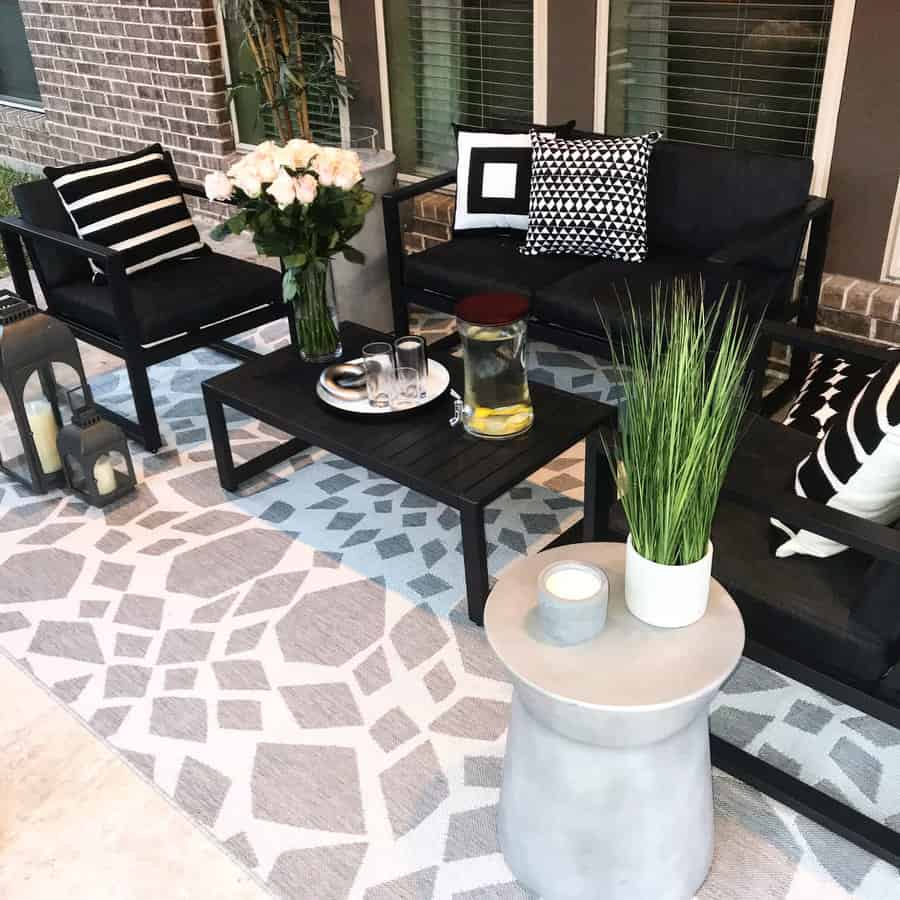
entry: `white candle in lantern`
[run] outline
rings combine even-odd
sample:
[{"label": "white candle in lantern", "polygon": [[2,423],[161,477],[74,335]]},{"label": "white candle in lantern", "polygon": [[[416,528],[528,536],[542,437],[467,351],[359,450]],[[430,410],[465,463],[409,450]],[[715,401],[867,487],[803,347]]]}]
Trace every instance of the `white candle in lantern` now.
[{"label": "white candle in lantern", "polygon": [[555,570],[546,578],[545,585],[546,590],[558,598],[566,600],[583,600],[595,594],[600,589],[602,582],[594,573],[582,566],[565,567],[561,566]]},{"label": "white candle in lantern", "polygon": [[44,399],[26,402],[26,416],[31,431],[41,467],[44,473],[49,475],[59,471],[63,467],[57,447],[58,426],[50,403]]},{"label": "white candle in lantern", "polygon": [[117,489],[117,483],[115,473],[111,460],[108,456],[104,455],[98,458],[94,466],[93,473],[99,495],[105,495],[111,493]]}]

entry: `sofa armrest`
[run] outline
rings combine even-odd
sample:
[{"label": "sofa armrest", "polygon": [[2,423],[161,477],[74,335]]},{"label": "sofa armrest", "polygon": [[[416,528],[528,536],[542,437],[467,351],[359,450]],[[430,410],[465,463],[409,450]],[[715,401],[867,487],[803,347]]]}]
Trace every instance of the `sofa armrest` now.
[{"label": "sofa armrest", "polygon": [[734,241],[709,256],[709,261],[727,265],[738,264],[752,257],[763,244],[782,236],[786,237],[793,232],[830,212],[833,203],[830,199],[811,196],[803,206],[777,217],[743,230]]},{"label": "sofa armrest", "polygon": [[400,213],[400,204],[405,201],[456,182],[456,171],[450,171],[406,186],[384,194],[382,200],[389,277],[391,289],[394,333],[398,335],[408,334],[409,330],[409,316],[406,299],[404,295],[404,260],[403,237]]},{"label": "sofa armrest", "polygon": [[900,353],[885,347],[826,333],[816,331],[766,319],[761,326],[761,333],[764,337],[800,350],[842,357],[852,362],[864,363],[868,362],[891,363],[900,362]]},{"label": "sofa armrest", "polygon": [[423,194],[443,188],[456,183],[456,170],[451,170],[398,188],[383,195],[383,203],[396,204]]},{"label": "sofa armrest", "polygon": [[[767,447],[777,440],[778,432],[785,431],[785,438],[797,437],[786,444],[785,452],[805,452],[815,446],[815,440],[799,435],[788,427],[748,414],[745,435],[731,462],[722,491],[722,497],[765,516],[773,516],[789,523],[792,528],[808,530],[876,558],[900,565],[900,531],[888,525],[879,524],[818,502],[797,496],[790,485],[783,465],[766,466]],[[793,471],[793,462],[787,469]]]}]

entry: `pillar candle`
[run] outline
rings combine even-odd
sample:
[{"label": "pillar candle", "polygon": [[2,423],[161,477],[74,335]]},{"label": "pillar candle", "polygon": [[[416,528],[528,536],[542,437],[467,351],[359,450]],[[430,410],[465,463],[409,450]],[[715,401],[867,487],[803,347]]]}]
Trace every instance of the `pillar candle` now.
[{"label": "pillar candle", "polygon": [[93,473],[99,495],[105,495],[111,493],[116,490],[117,484],[115,473],[111,460],[108,456],[104,455],[98,458],[94,466]]},{"label": "pillar candle", "polygon": [[63,465],[57,448],[58,426],[50,403],[46,399],[26,402],[26,415],[43,472],[48,475],[59,471]]}]

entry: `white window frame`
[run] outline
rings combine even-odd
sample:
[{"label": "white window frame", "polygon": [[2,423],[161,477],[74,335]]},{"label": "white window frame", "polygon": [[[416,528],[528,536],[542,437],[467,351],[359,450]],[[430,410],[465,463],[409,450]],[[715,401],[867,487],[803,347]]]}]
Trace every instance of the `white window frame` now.
[{"label": "white window frame", "polygon": [[[811,188],[813,195],[825,196],[827,192],[851,32],[856,0],[834,0],[834,5],[817,118],[813,150],[814,171]],[[597,12],[595,46],[594,131],[602,132],[605,125],[608,57],[608,26],[611,0],[597,0]]]},{"label": "white window frame", "polygon": [[[341,45],[341,52],[335,55],[335,69],[338,76],[347,75],[345,52],[343,45],[343,24],[340,0],[329,0],[329,7],[332,35]],[[225,23],[222,14],[221,4],[217,2],[215,8],[217,36],[221,51],[222,64],[226,83],[232,83],[231,63],[227,47]],[[250,152],[255,148],[254,144],[241,141],[235,102],[229,101],[229,108],[233,137],[237,151],[244,153]],[[342,139],[348,142],[350,135],[350,121],[348,103],[341,102],[339,108],[339,117]]]},{"label": "white window frame", "polygon": [[[548,105],[548,12],[549,0],[532,0],[533,4],[533,122],[546,122]],[[387,53],[384,5],[384,0],[373,0],[374,4],[382,117],[382,136],[386,150],[393,150],[392,123],[390,101],[390,86]],[[422,180],[421,176],[401,173],[398,177],[409,182]]]},{"label": "white window frame", "polygon": [[888,235],[880,280],[900,284],[900,177],[898,177],[897,190]]}]

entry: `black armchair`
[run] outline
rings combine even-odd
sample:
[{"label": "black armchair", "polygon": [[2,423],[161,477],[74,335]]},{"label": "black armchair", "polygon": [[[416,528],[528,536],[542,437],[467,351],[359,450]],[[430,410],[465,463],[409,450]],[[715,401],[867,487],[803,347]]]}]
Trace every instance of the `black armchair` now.
[{"label": "black armchair", "polygon": [[[162,445],[147,372],[147,367],[206,345],[241,359],[259,355],[225,339],[285,315],[278,271],[210,251],[185,260],[176,260],[127,276],[119,252],[79,238],[52,185],[46,179],[17,186],[13,191],[21,216],[0,218],[0,233],[17,293],[28,302],[36,303],[26,264],[27,251],[51,315],[66,323],[77,338],[125,360],[137,414],[137,423],[105,408],[104,415],[121,425],[127,434],[154,452]],[[105,272],[105,284],[94,284],[88,260],[100,262]],[[181,184],[183,193],[203,197],[202,187]]]},{"label": "black armchair", "polygon": [[[747,628],[746,656],[824,694],[900,729],[900,524],[881,525],[797,496],[792,489],[795,464],[817,445],[816,438],[752,413],[726,480],[713,529],[714,575],[728,588],[740,608]],[[896,865],[900,864],[900,834],[722,739],[714,736],[711,744],[714,764]],[[776,340],[803,352],[820,352],[854,361],[898,362],[896,352],[790,325],[768,322],[763,325],[763,340]],[[770,515],[837,541],[851,548],[827,560],[801,556],[777,560],[770,551],[768,525]],[[595,519],[589,524],[621,540],[628,526],[608,478],[600,485],[588,485],[596,505],[585,514]],[[602,452],[595,441],[591,452]]]}]

